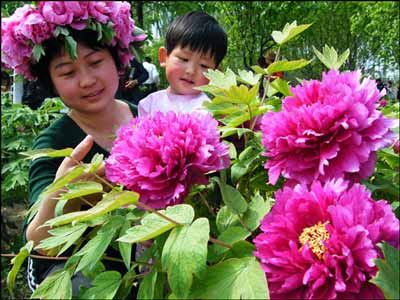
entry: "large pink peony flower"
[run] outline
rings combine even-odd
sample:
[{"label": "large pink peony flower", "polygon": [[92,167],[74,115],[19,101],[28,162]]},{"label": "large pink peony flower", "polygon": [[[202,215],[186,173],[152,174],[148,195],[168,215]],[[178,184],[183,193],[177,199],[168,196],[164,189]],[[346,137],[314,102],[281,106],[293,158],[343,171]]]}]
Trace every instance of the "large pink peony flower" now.
[{"label": "large pink peony flower", "polygon": [[228,167],[230,162],[228,146],[221,142],[217,128],[217,123],[210,114],[188,114],[169,112],[165,114],[157,113],[153,116],[133,119],[130,124],[122,127],[118,130],[116,139],[109,158],[105,161],[107,178],[113,182],[123,184],[126,188],[138,192],[141,196],[140,201],[154,208],[163,208],[167,206],[182,203],[190,188],[194,184],[207,184],[208,180],[205,173],[223,169]]},{"label": "large pink peony flower", "polygon": [[269,158],[265,166],[269,173],[269,182],[274,185],[281,174],[293,183],[310,183],[316,179],[324,181],[330,178],[344,177],[349,180],[354,181],[366,178],[373,173],[377,150],[393,144],[394,134],[388,129],[395,126],[396,121],[383,117],[381,112],[377,110],[377,101],[384,95],[378,90],[374,81],[365,78],[360,85],[361,72],[357,71],[340,73],[336,69],[323,74],[322,82],[316,80],[304,81],[302,86],[297,86],[292,89],[293,96],[285,97],[281,112],[269,112],[264,115],[262,125],[263,137],[262,141],[266,151],[265,155]]},{"label": "large pink peony flower", "polygon": [[316,180],[309,189],[307,185],[298,185],[294,188],[286,187],[276,193],[276,202],[270,213],[265,216],[261,223],[262,233],[253,240],[256,247],[255,254],[259,259],[267,277],[271,299],[383,299],[383,295],[379,289],[368,281],[378,272],[372,259],[381,258],[382,254],[376,243],[385,241],[398,248],[399,244],[399,222],[388,203],[384,200],[374,201],[364,186],[355,183],[350,189],[347,182],[342,179],[329,180],[323,185]]}]

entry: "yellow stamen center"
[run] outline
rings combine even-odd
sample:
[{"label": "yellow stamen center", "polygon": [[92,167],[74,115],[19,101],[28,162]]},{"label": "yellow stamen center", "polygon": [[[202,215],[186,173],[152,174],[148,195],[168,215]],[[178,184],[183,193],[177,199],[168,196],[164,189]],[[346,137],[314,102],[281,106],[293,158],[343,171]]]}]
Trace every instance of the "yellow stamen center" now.
[{"label": "yellow stamen center", "polygon": [[300,249],[302,249],[304,245],[308,242],[308,244],[311,250],[318,258],[318,259],[322,259],[324,253],[327,248],[323,245],[323,241],[327,241],[329,238],[329,234],[327,231],[325,226],[328,222],[323,223],[319,222],[315,225],[310,227],[304,228],[302,232],[299,237],[299,241],[302,246]]}]

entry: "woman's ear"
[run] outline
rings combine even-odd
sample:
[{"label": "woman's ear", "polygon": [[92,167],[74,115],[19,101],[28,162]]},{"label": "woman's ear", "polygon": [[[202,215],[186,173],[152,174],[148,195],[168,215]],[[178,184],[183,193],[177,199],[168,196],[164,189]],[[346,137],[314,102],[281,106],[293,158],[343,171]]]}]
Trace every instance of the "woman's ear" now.
[{"label": "woman's ear", "polygon": [[159,50],[159,59],[160,65],[161,67],[165,67],[166,63],[167,56],[167,52],[165,48],[166,47],[160,47]]}]

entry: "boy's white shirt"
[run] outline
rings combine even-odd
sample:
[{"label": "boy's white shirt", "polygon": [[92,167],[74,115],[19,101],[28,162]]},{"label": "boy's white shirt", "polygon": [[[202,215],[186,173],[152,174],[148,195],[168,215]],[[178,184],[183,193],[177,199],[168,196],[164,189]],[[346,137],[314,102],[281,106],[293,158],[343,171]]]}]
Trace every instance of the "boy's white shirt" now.
[{"label": "boy's white shirt", "polygon": [[208,113],[207,109],[201,105],[206,101],[211,101],[206,94],[202,92],[196,95],[185,95],[175,94],[171,93],[170,88],[169,88],[152,93],[145,98],[141,100],[138,105],[138,117],[144,117],[148,115],[152,115],[157,111],[165,113],[170,111],[177,112],[188,113],[197,112]]}]

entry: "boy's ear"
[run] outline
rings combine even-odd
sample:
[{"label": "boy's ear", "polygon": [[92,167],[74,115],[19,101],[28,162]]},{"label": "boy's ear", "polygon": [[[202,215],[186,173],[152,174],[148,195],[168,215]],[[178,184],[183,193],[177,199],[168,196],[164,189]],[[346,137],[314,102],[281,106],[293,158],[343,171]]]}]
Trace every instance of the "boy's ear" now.
[{"label": "boy's ear", "polygon": [[166,64],[167,52],[165,48],[166,47],[160,47],[159,50],[159,59],[160,65],[161,67],[165,67]]}]

